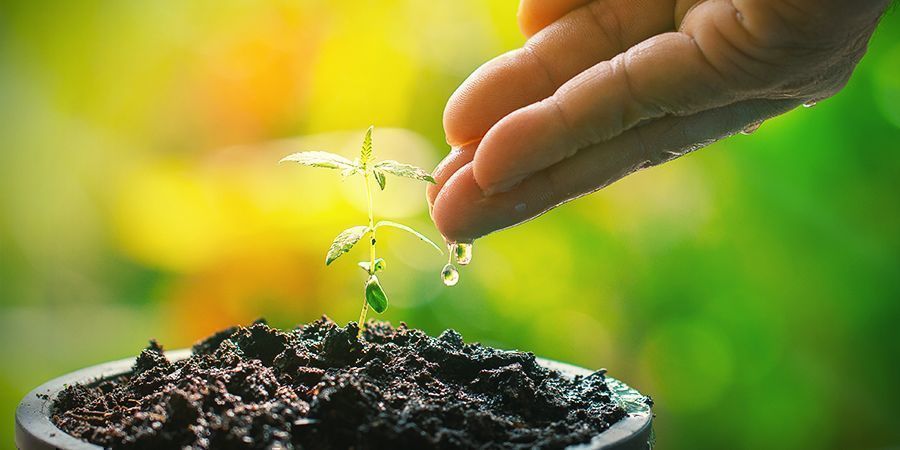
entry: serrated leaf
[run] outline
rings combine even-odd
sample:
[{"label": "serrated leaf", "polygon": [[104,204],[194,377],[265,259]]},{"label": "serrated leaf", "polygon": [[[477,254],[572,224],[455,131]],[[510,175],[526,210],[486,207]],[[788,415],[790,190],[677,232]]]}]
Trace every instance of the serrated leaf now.
[{"label": "serrated leaf", "polygon": [[355,158],[353,162],[353,168],[344,169],[341,173],[343,181],[354,175],[362,173],[362,167],[359,158]]},{"label": "serrated leaf", "polygon": [[295,162],[305,166],[342,170],[342,171],[358,169],[358,166],[352,161],[344,157],[329,152],[319,151],[309,151],[303,152],[295,153],[284,158],[279,162]]},{"label": "serrated leaf", "polygon": [[411,234],[421,240],[429,244],[434,248],[441,254],[443,254],[442,249],[434,242],[430,239],[421,233],[405,225],[398,223],[386,220],[382,220],[375,225],[375,229],[385,226],[399,229],[407,232]]},{"label": "serrated leaf", "polygon": [[374,165],[375,169],[397,176],[424,181],[431,183],[435,183],[435,181],[431,174],[422,169],[412,165],[402,163],[392,160],[385,160],[379,162]]},{"label": "serrated leaf", "polygon": [[360,155],[360,161],[363,166],[365,166],[372,160],[373,156],[373,150],[372,137],[374,126],[370,126],[367,131],[365,135]]},{"label": "serrated leaf", "polygon": [[352,249],[366,234],[367,234],[372,230],[367,226],[356,226],[343,231],[335,238],[326,256],[326,265],[330,265],[335,260]]},{"label": "serrated leaf", "polygon": [[376,313],[383,313],[388,308],[388,300],[386,294],[381,286],[377,276],[373,275],[367,280],[365,293],[367,302]]},{"label": "serrated leaf", "polygon": [[[375,272],[383,271],[386,267],[386,262],[381,258],[377,258],[375,261]],[[368,273],[370,272],[369,267],[370,263],[367,261],[358,262],[358,266]]]},{"label": "serrated leaf", "polygon": [[373,173],[376,180],[381,190],[384,190],[386,186],[386,177],[384,173],[384,172],[378,170],[374,170]]}]

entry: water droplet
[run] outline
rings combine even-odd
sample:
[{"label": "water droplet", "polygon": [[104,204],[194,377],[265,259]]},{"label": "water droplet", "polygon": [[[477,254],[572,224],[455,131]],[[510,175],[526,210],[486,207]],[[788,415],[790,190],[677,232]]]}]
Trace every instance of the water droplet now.
[{"label": "water droplet", "polygon": [[818,100],[812,100],[805,102],[803,105],[804,108],[810,108],[814,107],[818,104]]},{"label": "water droplet", "polygon": [[746,135],[750,135],[757,131],[761,126],[763,122],[759,121],[761,122],[756,122],[751,124],[744,128],[741,132],[741,134]]},{"label": "water droplet", "polygon": [[464,266],[469,264],[472,259],[473,243],[456,243],[454,249],[457,263]]},{"label": "water droplet", "polygon": [[443,283],[447,286],[454,286],[458,283],[459,279],[459,274],[456,268],[451,264],[446,264],[441,272],[441,276]]}]

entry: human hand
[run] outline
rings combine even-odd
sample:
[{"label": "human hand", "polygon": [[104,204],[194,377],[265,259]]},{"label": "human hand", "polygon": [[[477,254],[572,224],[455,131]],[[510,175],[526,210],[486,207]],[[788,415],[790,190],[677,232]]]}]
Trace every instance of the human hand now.
[{"label": "human hand", "polygon": [[795,108],[833,96],[846,84],[890,0],[521,0],[519,25],[529,38],[524,47],[498,57],[476,70],[450,98],[444,114],[444,128],[452,151],[433,172],[437,182],[427,193],[436,226],[449,241],[467,241],[530,219],[569,200],[597,190],[640,169],[661,164]]}]

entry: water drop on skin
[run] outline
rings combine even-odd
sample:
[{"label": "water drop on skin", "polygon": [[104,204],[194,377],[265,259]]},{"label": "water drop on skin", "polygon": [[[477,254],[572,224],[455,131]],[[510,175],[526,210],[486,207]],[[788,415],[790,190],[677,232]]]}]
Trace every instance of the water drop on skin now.
[{"label": "water drop on skin", "polygon": [[816,100],[810,100],[803,104],[803,107],[807,108],[811,108],[816,106],[818,103],[818,101]]},{"label": "water drop on skin", "polygon": [[455,252],[456,258],[457,263],[464,266],[469,264],[472,259],[473,243],[457,243],[454,248]]},{"label": "water drop on skin", "polygon": [[741,134],[746,135],[750,135],[757,131],[761,126],[763,122],[757,122],[749,125],[741,131]]},{"label": "water drop on skin", "polygon": [[447,286],[454,286],[458,283],[459,279],[459,274],[456,268],[451,264],[446,264],[441,272],[441,276],[443,283]]}]

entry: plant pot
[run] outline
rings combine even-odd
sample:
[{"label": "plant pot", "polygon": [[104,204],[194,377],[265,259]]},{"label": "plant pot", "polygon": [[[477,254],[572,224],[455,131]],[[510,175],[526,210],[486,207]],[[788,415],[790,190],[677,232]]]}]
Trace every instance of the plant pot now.
[{"label": "plant pot", "polygon": [[[91,382],[128,373],[136,361],[133,357],[78,370],[45,383],[27,394],[17,407],[15,442],[20,450],[60,449],[65,450],[100,450],[101,447],[85,442],[67,434],[55,426],[50,419],[51,406],[58,393],[68,385]],[[614,378],[607,377],[607,383],[615,398],[627,411],[628,415],[588,443],[571,448],[583,449],[647,450],[653,447],[652,414],[650,407],[646,405],[640,393]],[[593,371],[571,365],[543,359],[538,359],[541,365],[572,376],[589,376]],[[190,355],[189,349],[166,352],[167,357],[172,360],[184,359]]]}]

